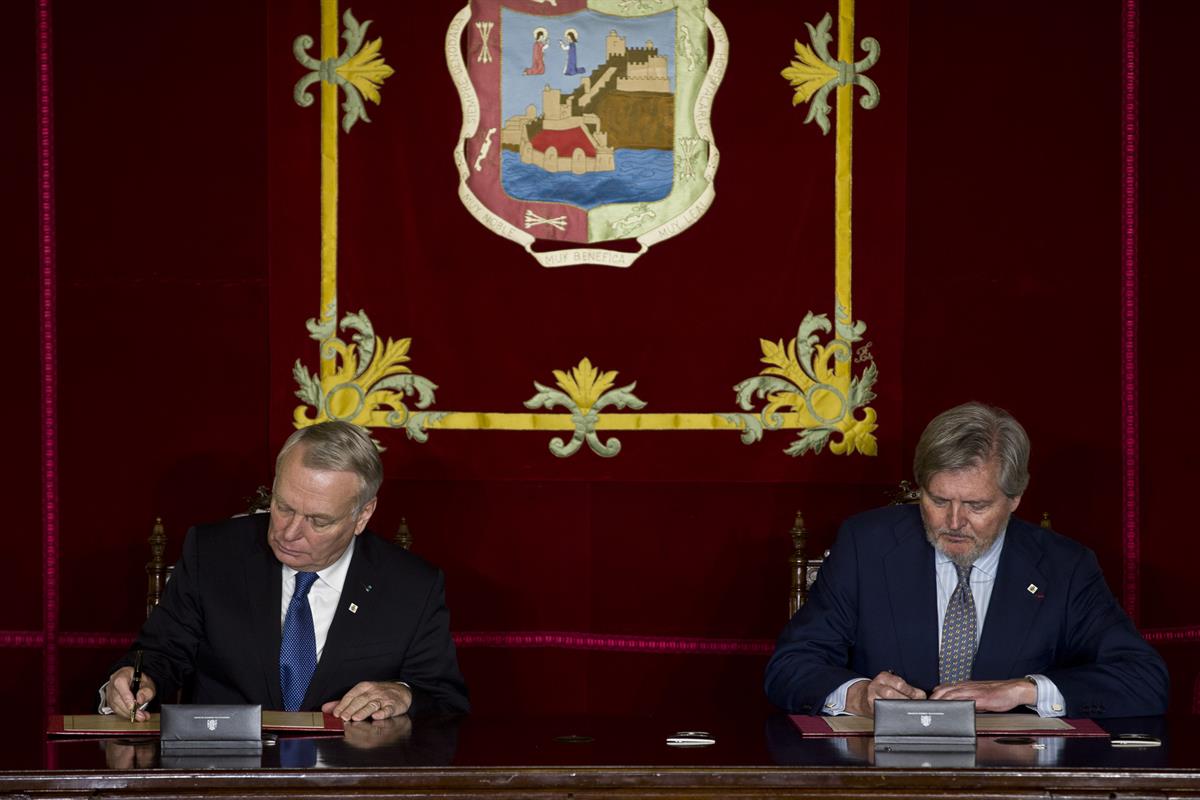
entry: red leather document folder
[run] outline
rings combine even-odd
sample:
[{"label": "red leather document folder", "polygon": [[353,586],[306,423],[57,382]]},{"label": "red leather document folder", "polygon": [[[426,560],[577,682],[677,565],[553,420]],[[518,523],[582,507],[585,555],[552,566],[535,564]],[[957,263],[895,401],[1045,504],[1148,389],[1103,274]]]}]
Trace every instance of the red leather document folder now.
[{"label": "red leather document folder", "polygon": [[[1110,734],[1101,728],[1094,720],[1071,718],[1045,718],[1024,714],[993,714],[983,713],[976,716],[976,736],[1012,735],[1043,736],[1105,737]],[[873,735],[873,726],[870,718],[790,715],[790,719],[803,735],[817,737],[868,736]]]}]

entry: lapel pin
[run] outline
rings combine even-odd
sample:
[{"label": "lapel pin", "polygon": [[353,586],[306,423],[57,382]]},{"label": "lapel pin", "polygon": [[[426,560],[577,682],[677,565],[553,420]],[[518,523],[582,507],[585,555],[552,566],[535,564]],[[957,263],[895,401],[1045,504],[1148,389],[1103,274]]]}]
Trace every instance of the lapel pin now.
[{"label": "lapel pin", "polygon": [[367,592],[369,592],[372,590],[373,586],[372,584],[365,584],[363,589]]},{"label": "lapel pin", "polygon": [[349,607],[349,611],[352,613],[356,613],[358,609],[358,607],[356,603],[350,603]]},{"label": "lapel pin", "polygon": [[1031,583],[1027,588],[1027,591],[1031,594],[1036,594],[1039,588],[1034,584]]}]

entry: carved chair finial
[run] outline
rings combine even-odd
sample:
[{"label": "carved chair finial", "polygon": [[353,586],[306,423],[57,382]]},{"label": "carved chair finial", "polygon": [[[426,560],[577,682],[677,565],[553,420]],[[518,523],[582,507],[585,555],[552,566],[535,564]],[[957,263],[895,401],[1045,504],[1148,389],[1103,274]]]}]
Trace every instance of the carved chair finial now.
[{"label": "carved chair finial", "polygon": [[157,517],[148,540],[151,552],[151,558],[144,568],[147,574],[146,614],[147,618],[157,605],[161,597],[169,569],[165,563],[164,554],[167,539],[161,517]]},{"label": "carved chair finial", "polygon": [[402,517],[395,535],[394,540],[398,545],[407,550],[411,549],[412,540],[412,536],[407,522],[406,517]]}]

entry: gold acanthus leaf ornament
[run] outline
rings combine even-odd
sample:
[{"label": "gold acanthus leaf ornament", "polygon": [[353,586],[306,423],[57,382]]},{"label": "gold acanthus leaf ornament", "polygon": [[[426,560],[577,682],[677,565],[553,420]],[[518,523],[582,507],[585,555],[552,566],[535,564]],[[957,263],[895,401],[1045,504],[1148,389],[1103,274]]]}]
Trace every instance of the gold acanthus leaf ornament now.
[{"label": "gold acanthus leaf ornament", "polygon": [[837,70],[827,65],[806,45],[802,44],[797,40],[795,44],[796,59],[792,60],[790,66],[782,70],[781,75],[788,80],[795,90],[792,102],[794,106],[807,102],[827,83],[838,76]]},{"label": "gold acanthus leaf ornament", "polygon": [[353,56],[344,64],[336,68],[335,72],[350,82],[362,95],[376,104],[382,102],[378,89],[386,78],[394,74],[393,68],[386,64],[381,55],[382,36],[365,44],[361,51]]},{"label": "gold acanthus leaf ornament", "polygon": [[582,413],[587,413],[597,401],[601,395],[614,385],[618,371],[610,371],[602,373],[590,363],[590,360],[585,357],[578,366],[572,368],[570,375],[560,370],[552,370],[557,384],[570,399],[578,406]]},{"label": "gold acanthus leaf ornament", "polygon": [[[759,414],[763,429],[774,430],[785,426],[785,412],[790,419],[789,427],[800,429],[799,438],[785,450],[790,456],[819,451],[827,445],[837,454],[861,453],[875,456],[878,446],[873,432],[878,428],[876,414],[868,405],[875,397],[873,390],[878,371],[873,360],[860,376],[839,373],[836,364],[850,359],[853,344],[861,339],[866,324],[838,324],[836,337],[827,343],[820,342],[821,333],[831,333],[833,326],[824,314],[816,315],[809,312],[799,326],[797,336],[786,343],[760,338],[761,362],[768,365],[757,375],[734,386],[741,409],[752,410],[754,398],[768,401]],[[755,428],[743,441],[750,442],[761,437]]]},{"label": "gold acanthus leaf ornament", "polygon": [[428,409],[434,401],[435,384],[421,376],[413,374],[407,365],[411,339],[407,337],[397,340],[377,336],[368,316],[361,311],[343,317],[340,328],[354,332],[349,342],[338,337],[332,320],[308,320],[310,336],[320,342],[323,365],[322,374],[310,374],[298,358],[293,368],[293,374],[299,385],[296,395],[305,403],[294,410],[294,424],[301,427],[332,419],[347,421],[366,427],[404,427],[412,439],[425,442],[427,423],[442,412],[424,411],[415,414],[408,408]]}]

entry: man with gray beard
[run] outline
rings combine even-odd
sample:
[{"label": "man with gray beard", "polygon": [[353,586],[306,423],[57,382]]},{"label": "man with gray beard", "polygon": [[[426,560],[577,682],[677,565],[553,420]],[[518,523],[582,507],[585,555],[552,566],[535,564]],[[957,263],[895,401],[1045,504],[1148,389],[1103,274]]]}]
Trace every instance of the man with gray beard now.
[{"label": "man with gray beard", "polygon": [[875,699],[974,699],[978,711],[1032,710],[1042,716],[1109,717],[1165,714],[1169,678],[1162,658],[1143,639],[1107,587],[1093,552],[1079,543],[1013,517],[1028,482],[1029,440],[1022,426],[1004,410],[970,402],[940,414],[925,429],[917,447],[913,470],[921,492],[920,505],[886,507],[852,517],[843,525],[805,604],[784,629],[766,670],[765,685],[770,701],[791,713],[872,715]]}]

